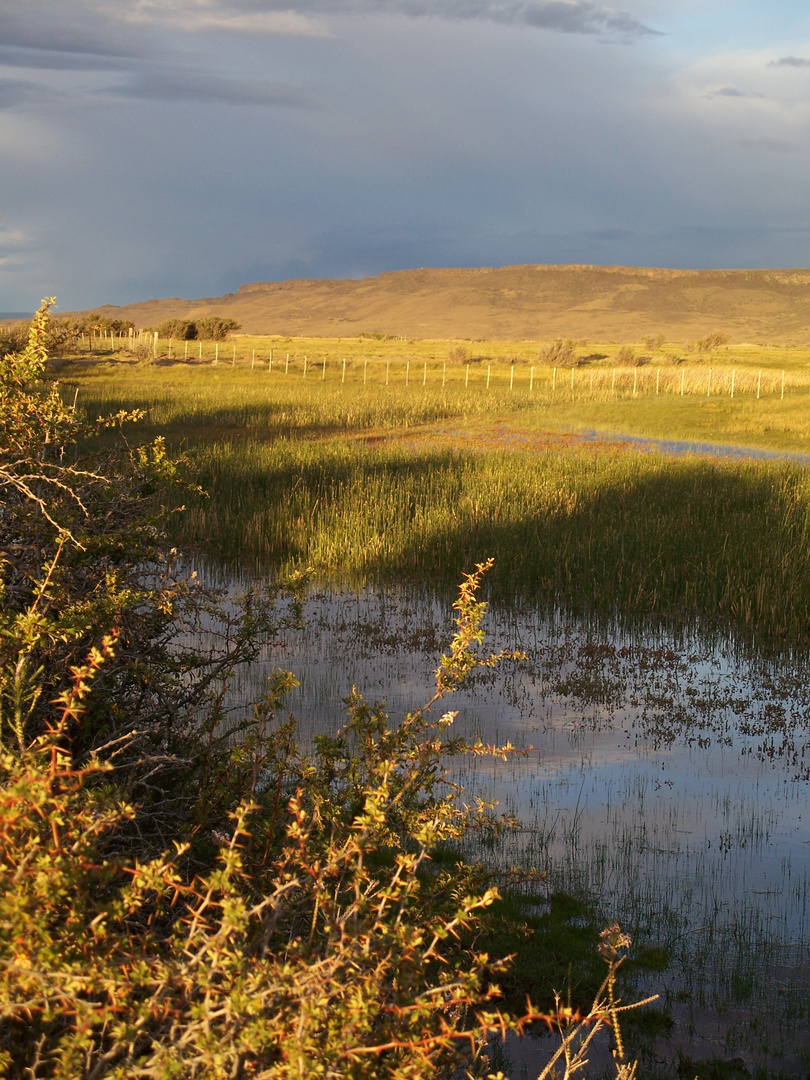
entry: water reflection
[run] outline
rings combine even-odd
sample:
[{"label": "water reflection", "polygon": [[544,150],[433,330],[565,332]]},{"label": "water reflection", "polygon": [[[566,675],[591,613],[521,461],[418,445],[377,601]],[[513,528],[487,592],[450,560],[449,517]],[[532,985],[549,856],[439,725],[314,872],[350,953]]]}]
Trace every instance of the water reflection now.
[{"label": "water reflection", "polygon": [[[505,836],[497,856],[505,862],[545,868],[552,888],[583,888],[601,897],[606,915],[632,931],[638,947],[663,947],[671,958],[667,969],[642,980],[641,993],[660,992],[676,1022],[671,1037],[652,1043],[649,1052],[663,1066],[671,1066],[681,1052],[695,1059],[744,1057],[747,1067],[763,1066],[803,1075],[810,1061],[808,961],[808,806],[810,697],[803,660],[766,658],[723,640],[710,642],[696,633],[610,629],[533,611],[492,609],[487,613],[487,648],[522,648],[529,659],[477,674],[471,686],[452,698],[458,733],[532,748],[526,758],[477,759],[457,769],[468,795],[494,799],[520,819],[522,828]],[[246,704],[261,694],[268,672],[278,666],[294,671],[302,683],[289,702],[305,741],[343,721],[342,699],[354,685],[370,700],[385,698],[394,719],[428,699],[437,658],[453,632],[450,607],[426,594],[369,590],[361,594],[335,591],[313,595],[306,604],[306,625],[241,675],[237,691]]]}]

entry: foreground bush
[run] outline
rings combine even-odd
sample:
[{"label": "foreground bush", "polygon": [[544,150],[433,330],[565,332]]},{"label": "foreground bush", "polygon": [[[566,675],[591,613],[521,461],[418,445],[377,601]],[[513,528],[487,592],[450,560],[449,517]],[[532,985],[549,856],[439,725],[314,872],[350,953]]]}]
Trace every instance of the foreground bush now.
[{"label": "foreground bush", "polygon": [[[442,762],[449,755],[511,752],[450,737],[453,712],[432,721],[430,711],[476,667],[502,658],[479,654],[484,606],[475,596],[487,563],[465,578],[457,603],[457,633],[439,665],[431,699],[393,726],[383,708],[350,695],[346,727],[305,756],[296,747],[294,725],[278,719],[293,676],[279,671],[251,716],[231,721],[226,707],[228,676],[285,620],[252,594],[234,616],[182,576],[162,543],[160,491],[177,478],[159,443],[149,450],[82,461],[76,447],[89,436],[54,386],[45,385],[44,309],[25,348],[0,366],[0,488],[4,492],[0,688],[0,1076],[63,1080],[111,1078],[408,1078],[449,1077],[460,1064],[479,1075],[487,1071],[479,1050],[493,1026],[504,1032],[537,1017],[508,1018],[497,1011],[497,980],[507,961],[477,952],[474,938],[498,892],[482,886],[480,869],[459,862],[448,872],[432,865],[430,852],[475,827],[491,827],[490,808],[464,808]],[[616,1021],[615,973],[625,941],[616,929],[603,941],[610,974],[592,1012],[593,1022]],[[188,646],[182,632],[202,619],[219,630],[224,644],[202,652]],[[578,1069],[570,1010],[558,1008],[567,1074]]]}]

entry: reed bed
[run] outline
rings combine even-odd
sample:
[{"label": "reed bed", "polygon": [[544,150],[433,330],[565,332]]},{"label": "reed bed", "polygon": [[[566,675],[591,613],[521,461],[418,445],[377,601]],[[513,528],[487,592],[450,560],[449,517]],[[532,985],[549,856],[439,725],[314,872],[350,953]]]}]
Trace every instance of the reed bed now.
[{"label": "reed bed", "polygon": [[446,451],[417,454],[405,447],[369,447],[333,440],[322,443],[282,442],[270,445],[218,442],[194,450],[195,478],[211,495],[196,502],[182,519],[180,540],[201,545],[226,564],[277,570],[311,565],[320,575],[350,582],[428,580],[451,587],[459,572],[490,553],[497,559],[491,582],[495,595],[521,602],[560,603],[577,610],[729,623],[745,636],[781,642],[805,642],[810,636],[810,478],[800,466],[739,462],[719,464],[701,459],[668,459],[658,456]]},{"label": "reed bed", "polygon": [[[339,384],[219,366],[101,365],[66,373],[78,377],[79,402],[90,416],[119,408],[143,407],[148,413],[139,437],[163,436],[190,456],[192,477],[211,497],[192,500],[177,524],[179,542],[202,546],[221,565],[273,571],[312,565],[319,575],[348,582],[421,580],[452,589],[462,569],[491,554],[497,559],[491,587],[505,599],[562,604],[612,615],[730,623],[741,635],[790,644],[810,638],[810,582],[808,546],[810,475],[800,465],[631,454],[557,444],[550,450],[527,436],[538,429],[572,431],[589,425],[639,434],[707,438],[730,432],[742,441],[799,449],[807,435],[808,413],[803,396],[717,400],[648,394],[600,403],[545,398],[491,385],[489,392],[449,387]],[[505,425],[506,437],[492,441],[493,421]]]}]

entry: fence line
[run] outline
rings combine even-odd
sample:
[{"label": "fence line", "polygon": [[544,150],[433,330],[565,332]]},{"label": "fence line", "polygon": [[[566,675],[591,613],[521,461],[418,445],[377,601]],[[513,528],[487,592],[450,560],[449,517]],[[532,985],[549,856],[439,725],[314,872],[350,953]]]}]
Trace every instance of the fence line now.
[{"label": "fence line", "polygon": [[[767,396],[783,398],[798,390],[810,395],[810,372],[693,365],[600,367],[585,365],[563,369],[549,365],[464,363],[448,367],[447,361],[423,361],[422,380],[415,381],[410,378],[411,359],[328,358],[286,353],[283,369],[273,363],[273,352],[240,347],[232,342],[231,365],[278,378],[295,374],[304,379],[317,370],[321,382],[356,383],[375,385],[474,390],[524,392],[561,401],[670,395],[738,398],[746,394],[758,400]],[[178,342],[141,331],[126,335],[105,331],[82,336],[81,347],[92,354],[142,350],[146,359],[179,359]],[[196,362],[218,364],[220,342],[198,341]],[[183,341],[183,360],[189,362],[189,341]]]}]

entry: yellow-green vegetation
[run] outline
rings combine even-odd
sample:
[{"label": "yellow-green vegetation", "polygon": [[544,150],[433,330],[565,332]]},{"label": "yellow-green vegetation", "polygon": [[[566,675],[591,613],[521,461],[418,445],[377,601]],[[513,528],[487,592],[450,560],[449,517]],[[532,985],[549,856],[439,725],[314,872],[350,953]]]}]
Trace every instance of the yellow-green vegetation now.
[{"label": "yellow-green vegetation", "polygon": [[[804,641],[810,627],[808,547],[809,477],[802,464],[633,452],[618,436],[697,440],[803,452],[810,413],[808,354],[802,350],[752,350],[710,370],[716,394],[705,395],[709,365],[672,365],[614,368],[607,359],[556,373],[544,366],[493,360],[486,364],[436,359],[460,347],[459,343],[359,340],[338,343],[347,358],[346,381],[334,342],[274,342],[272,371],[267,339],[258,347],[241,339],[220,352],[236,362],[134,364],[116,361],[66,368],[87,413],[136,406],[147,410],[143,431],[184,449],[208,498],[189,499],[176,535],[186,544],[204,544],[210,556],[232,565],[290,570],[304,565],[341,580],[427,578],[448,586],[485,551],[497,554],[492,584],[501,594],[623,615],[709,620],[777,643]],[[590,429],[613,434],[607,442],[570,436]]]},{"label": "yellow-green vegetation", "polygon": [[[619,345],[576,345],[573,364],[557,367],[541,359],[537,342],[402,341],[376,338],[332,339],[239,338],[225,343],[159,341],[157,350],[144,346],[144,363],[133,365],[128,354],[110,348],[108,339],[97,339],[94,366],[71,367],[65,374],[70,380],[81,371],[82,397],[90,395],[88,408],[134,402],[150,408],[150,421],[160,428],[192,437],[215,429],[271,439],[286,429],[316,431],[404,427],[444,420],[503,421],[529,429],[574,432],[592,429],[603,433],[711,441],[782,450],[804,450],[810,426],[810,348],[727,346],[703,355],[665,343],[653,355]],[[629,348],[636,356],[619,361]]]},{"label": "yellow-green vegetation", "polygon": [[322,574],[349,581],[418,579],[449,582],[458,566],[470,566],[481,550],[498,553],[492,581],[502,598],[532,599],[630,616],[652,615],[728,622],[741,630],[778,640],[806,640],[810,626],[810,476],[799,466],[747,462],[717,465],[704,460],[572,452],[436,451],[417,455],[405,448],[367,448],[330,439],[329,443],[284,442],[272,447],[219,442],[196,450],[195,476],[212,497],[195,503],[180,527],[185,540],[206,541],[210,550],[235,566],[246,562],[286,568],[309,565]]}]

